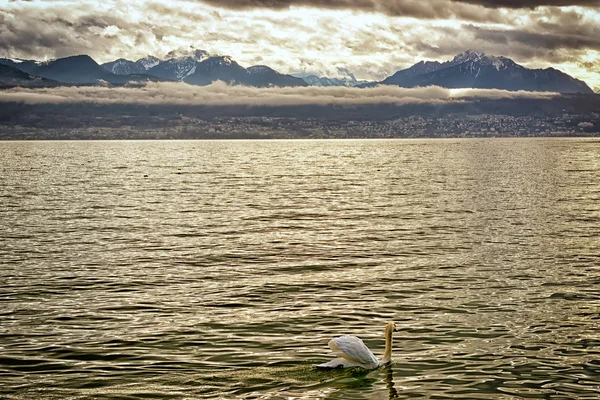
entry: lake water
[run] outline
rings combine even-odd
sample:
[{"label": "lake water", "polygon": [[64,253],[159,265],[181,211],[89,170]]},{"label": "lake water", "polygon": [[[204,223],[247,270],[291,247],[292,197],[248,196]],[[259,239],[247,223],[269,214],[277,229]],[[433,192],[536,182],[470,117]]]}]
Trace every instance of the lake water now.
[{"label": "lake water", "polygon": [[[600,397],[600,139],[471,139],[465,140],[21,142],[0,142],[0,399],[198,399],[381,399],[385,398],[462,399],[596,399]],[[394,337],[393,365],[366,373],[358,370],[318,371],[312,366],[332,359],[326,342],[340,334],[357,334],[378,356],[384,351],[383,331],[386,321],[395,320],[401,330]]]}]

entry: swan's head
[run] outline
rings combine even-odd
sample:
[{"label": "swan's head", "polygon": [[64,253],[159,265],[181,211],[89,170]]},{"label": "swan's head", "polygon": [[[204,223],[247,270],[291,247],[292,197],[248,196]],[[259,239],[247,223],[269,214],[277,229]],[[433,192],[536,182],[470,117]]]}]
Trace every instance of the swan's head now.
[{"label": "swan's head", "polygon": [[394,321],[389,321],[387,324],[387,329],[391,330],[393,332],[399,332],[399,330],[397,326]]}]

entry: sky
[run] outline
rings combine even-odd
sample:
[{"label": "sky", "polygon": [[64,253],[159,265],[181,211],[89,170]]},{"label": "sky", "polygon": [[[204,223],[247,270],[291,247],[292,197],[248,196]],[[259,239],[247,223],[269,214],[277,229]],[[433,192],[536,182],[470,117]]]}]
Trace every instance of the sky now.
[{"label": "sky", "polygon": [[448,60],[458,53],[468,49],[480,50],[492,55],[506,56],[527,67],[538,68],[554,67],[586,82],[592,88],[600,91],[600,0],[282,0],[109,0],[99,1],[0,0],[0,56],[41,60],[87,53],[100,63],[123,57],[134,60],[150,54],[160,57],[172,50],[196,48],[232,57],[243,66],[268,65],[284,73],[308,72],[335,77],[339,68],[349,68],[359,79],[380,80],[421,60]]}]

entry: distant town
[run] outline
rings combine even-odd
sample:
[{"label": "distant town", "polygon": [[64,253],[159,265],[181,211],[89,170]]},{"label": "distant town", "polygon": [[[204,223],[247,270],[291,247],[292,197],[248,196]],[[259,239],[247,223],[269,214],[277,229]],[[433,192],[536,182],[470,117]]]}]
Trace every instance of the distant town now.
[{"label": "distant town", "polygon": [[[467,50],[446,61],[419,62],[379,82],[359,82],[349,70],[342,70],[344,78],[333,79],[311,75],[294,76],[282,74],[264,65],[243,68],[231,58],[192,48],[183,52],[172,51],[161,59],[150,56],[135,61],[120,59],[100,65],[88,55],[77,55],[44,62],[0,57],[0,140],[121,139],[217,139],[364,138],[600,136],[600,96],[583,82],[553,68],[528,69],[506,57],[487,55],[481,51]],[[443,88],[474,88],[480,90],[459,98],[445,97]],[[220,99],[221,103],[210,103],[210,99]]]},{"label": "distant town", "polygon": [[264,139],[313,138],[376,138],[527,137],[600,136],[600,94],[565,94],[542,98],[464,98],[459,101],[431,102],[403,104],[309,105],[256,106],[244,105],[213,106],[186,104],[146,104],[124,103],[107,104],[90,102],[32,103],[6,100],[0,103],[0,140],[175,139]]},{"label": "distant town", "polygon": [[161,116],[151,117],[141,123],[134,121],[117,126],[86,126],[72,127],[0,126],[0,140],[53,140],[92,139],[103,140],[126,139],[283,139],[336,138],[415,138],[480,137],[531,137],[600,136],[600,111],[583,115],[565,114],[551,117],[492,115],[447,115],[439,117],[410,116],[389,120],[378,121],[364,120],[324,120],[320,118],[262,117],[230,117],[224,116],[208,119],[203,119],[180,116],[167,119]]}]

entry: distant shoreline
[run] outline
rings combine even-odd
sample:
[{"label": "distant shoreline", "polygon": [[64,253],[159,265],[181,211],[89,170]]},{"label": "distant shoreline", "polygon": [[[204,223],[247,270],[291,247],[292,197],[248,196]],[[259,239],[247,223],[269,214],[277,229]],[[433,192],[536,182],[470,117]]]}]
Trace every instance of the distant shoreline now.
[{"label": "distant shoreline", "polygon": [[600,132],[591,135],[533,136],[449,136],[442,137],[438,136],[416,137],[363,137],[341,138],[332,137],[310,138],[204,138],[125,138],[103,139],[87,138],[75,139],[53,138],[20,139],[16,138],[0,138],[0,142],[107,142],[157,142],[161,141],[172,142],[176,141],[187,142],[208,142],[212,141],[235,142],[242,142],[246,141],[259,142],[291,141],[295,142],[308,141],[392,141],[397,140],[410,141],[412,140],[417,141],[422,140],[426,141],[433,140],[496,140],[525,139],[529,140],[546,139],[555,139],[559,140],[574,139],[600,139]]}]

